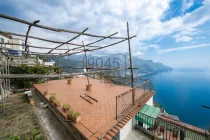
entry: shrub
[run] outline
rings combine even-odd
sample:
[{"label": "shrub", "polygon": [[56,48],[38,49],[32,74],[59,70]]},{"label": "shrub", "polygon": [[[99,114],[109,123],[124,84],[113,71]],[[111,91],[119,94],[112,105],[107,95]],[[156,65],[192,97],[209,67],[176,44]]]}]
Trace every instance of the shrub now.
[{"label": "shrub", "polygon": [[24,140],[31,140],[30,136],[25,136]]},{"label": "shrub", "polygon": [[67,81],[72,81],[72,78],[68,78]]},{"label": "shrub", "polygon": [[50,96],[49,100],[54,101],[52,100],[56,100],[55,96]]},{"label": "shrub", "polygon": [[56,93],[54,92],[49,95],[56,97]]},{"label": "shrub", "polygon": [[36,135],[34,138],[34,140],[41,140],[41,136],[40,135]]},{"label": "shrub", "polygon": [[53,100],[54,104],[56,104],[57,108],[58,107],[60,106],[60,102],[56,100]]},{"label": "shrub", "polygon": [[56,94],[54,93],[52,93],[49,99],[49,100],[52,104],[56,99]]},{"label": "shrub", "polygon": [[47,95],[48,93],[48,91],[44,91],[44,95]]},{"label": "shrub", "polygon": [[66,115],[71,116],[73,115],[73,111],[69,110],[70,111],[67,111]]},{"label": "shrub", "polygon": [[92,84],[87,84],[89,85],[85,85],[88,86],[92,86]]},{"label": "shrub", "polygon": [[70,105],[68,104],[64,104],[63,107],[65,109],[69,109],[70,107]]},{"label": "shrub", "polygon": [[75,118],[76,118],[81,115],[80,114],[79,112],[75,112],[71,115]]}]

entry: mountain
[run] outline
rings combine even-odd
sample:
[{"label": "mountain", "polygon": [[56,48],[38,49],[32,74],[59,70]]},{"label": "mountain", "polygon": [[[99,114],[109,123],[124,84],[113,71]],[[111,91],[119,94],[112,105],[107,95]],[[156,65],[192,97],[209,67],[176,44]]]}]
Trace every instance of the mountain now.
[{"label": "mountain", "polygon": [[[118,68],[129,68],[130,66],[128,53],[124,54],[120,54],[104,55],[99,56],[95,55],[87,55],[87,59],[88,67],[91,68],[105,68],[109,69]],[[140,59],[137,57],[133,56],[132,59],[133,64],[133,68],[137,68],[139,69],[134,69],[134,74],[142,75],[149,74],[157,73],[167,71],[169,71],[174,70],[170,67],[166,66],[161,63],[157,62],[153,62],[152,60],[146,60]],[[56,58],[54,59],[57,66],[62,67],[63,67],[64,71],[70,72],[69,71],[70,69],[67,67],[71,66],[72,70],[71,68],[71,71],[76,72],[82,72],[85,67],[86,62],[85,59],[84,55],[74,55],[69,57],[61,58]],[[129,72],[128,69],[127,72]]]}]

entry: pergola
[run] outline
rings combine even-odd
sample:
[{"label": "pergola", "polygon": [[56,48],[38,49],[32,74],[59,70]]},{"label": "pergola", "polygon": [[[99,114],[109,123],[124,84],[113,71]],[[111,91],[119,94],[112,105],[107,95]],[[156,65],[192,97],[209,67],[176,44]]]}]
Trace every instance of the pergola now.
[{"label": "pergola", "polygon": [[[25,37],[25,44],[22,45],[25,46],[25,51],[24,49],[25,56],[23,56],[27,59],[29,54],[32,54],[44,57],[46,58],[51,57],[63,57],[72,55],[84,52],[85,54],[86,63],[87,75],[93,73],[93,72],[88,72],[87,62],[87,58],[86,53],[106,48],[127,41],[128,43],[129,58],[130,62],[130,67],[124,69],[129,69],[131,73],[132,89],[134,86],[133,82],[134,80],[133,75],[133,71],[131,54],[130,39],[131,39],[137,36],[136,35],[132,36],[130,36],[129,31],[129,25],[127,21],[127,36],[125,37],[120,37],[114,36],[119,33],[118,32],[110,34],[111,35],[106,36],[87,33],[85,32],[89,29],[87,28],[85,29],[81,32],[70,30],[64,29],[60,29],[51,27],[38,24],[41,21],[37,20],[33,21],[35,22],[30,22],[23,19],[18,18],[9,16],[8,15],[0,14],[0,17],[6,19],[10,20],[27,25],[28,25],[28,29],[26,33],[27,34],[22,34],[0,30],[0,33],[5,34],[21,37]],[[46,75],[41,75],[37,74],[37,75],[15,74],[9,74],[10,57],[8,53],[2,50],[11,50],[8,48],[4,47],[0,47],[0,54],[4,56],[5,59],[6,57],[6,61],[3,62],[2,56],[1,59],[2,64],[0,72],[0,86],[3,106],[4,108],[4,114],[5,112],[6,97],[8,94],[9,89],[10,91],[10,79],[21,78],[25,79],[26,78],[52,78],[64,76],[68,77],[70,74],[66,74]],[[75,35],[75,36],[65,42],[53,40],[51,40],[44,38],[34,36],[30,36],[29,34],[33,27],[36,27],[45,30],[47,30],[55,32],[60,32],[69,33]],[[52,48],[41,46],[36,46],[28,44],[28,40],[29,38],[33,39],[47,42],[51,43],[58,44],[56,47]],[[97,38],[97,40],[90,43],[86,44],[85,45],[83,41],[81,44],[73,43],[71,42],[81,36],[87,36],[91,38]],[[94,44],[104,40],[107,39],[105,40],[113,39],[111,40],[116,40],[116,42],[107,45],[101,46],[94,45]],[[116,69],[97,69],[99,70],[94,72],[95,73],[105,71],[110,71],[110,70],[114,71],[123,70],[123,69],[118,68]],[[36,48],[41,50],[44,49],[48,51],[46,53],[30,51],[30,48]],[[5,43],[0,42],[0,44],[9,45],[15,45],[19,46],[21,44],[13,43],[9,43],[5,42]],[[69,45],[74,46],[71,48],[62,48],[60,47],[65,45]],[[62,53],[53,53],[54,50],[59,50],[65,51]],[[71,74],[72,75],[80,75],[85,73],[73,73],[75,74]],[[134,92],[133,95],[134,97]]]}]

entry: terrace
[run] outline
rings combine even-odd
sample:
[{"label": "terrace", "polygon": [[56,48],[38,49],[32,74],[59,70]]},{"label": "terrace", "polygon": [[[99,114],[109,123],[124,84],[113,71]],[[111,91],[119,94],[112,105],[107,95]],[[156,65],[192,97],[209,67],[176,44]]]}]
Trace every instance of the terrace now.
[{"label": "terrace", "polygon": [[[131,88],[128,86],[117,85],[105,82],[104,80],[100,80],[91,78],[89,78],[90,82],[93,86],[91,90],[87,91],[85,87],[87,83],[86,77],[81,78],[73,78],[72,84],[67,84],[67,80],[56,80],[41,84],[35,84],[34,87],[38,90],[37,94],[41,94],[43,96],[44,91],[48,91],[49,93],[56,92],[56,98],[61,104],[61,106],[64,104],[70,104],[73,111],[81,112],[81,118],[80,122],[76,123],[72,123],[87,139],[100,138],[106,133],[120,121],[116,119],[116,112],[117,108],[120,116],[122,117],[123,111],[126,115],[126,109],[132,110],[133,105],[126,102],[123,104],[127,106],[123,108],[118,104],[118,107],[116,105],[116,99],[119,95],[123,96],[126,93],[131,93]],[[147,92],[147,93],[142,90],[138,96],[138,102],[142,101],[146,98],[141,98],[146,96],[153,92]],[[79,96],[85,94],[86,94],[97,100],[98,102],[91,100],[92,104]],[[62,117],[66,118],[66,112],[65,114],[61,107],[54,107],[62,114]],[[49,99],[50,95],[46,95],[46,99]],[[129,96],[131,102],[131,96]]]}]

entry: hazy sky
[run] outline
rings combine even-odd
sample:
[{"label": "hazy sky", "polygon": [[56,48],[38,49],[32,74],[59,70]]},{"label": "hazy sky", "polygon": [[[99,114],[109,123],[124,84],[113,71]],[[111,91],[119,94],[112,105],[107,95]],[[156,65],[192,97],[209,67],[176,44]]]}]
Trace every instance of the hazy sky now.
[{"label": "hazy sky", "polygon": [[[187,67],[210,68],[210,0],[128,0],[77,0],[11,0],[5,1],[1,0],[0,3],[0,13],[25,19],[32,22],[37,19],[41,20],[39,24],[60,28],[63,28],[72,30],[81,31],[88,27],[90,29],[86,32],[95,34],[108,35],[117,32],[119,33],[115,36],[126,36],[126,22],[129,22],[131,35],[137,35],[137,38],[131,40],[132,54],[143,59],[150,59],[161,62],[172,67]],[[75,35],[64,33],[56,33],[49,31],[38,29],[33,27],[31,30],[30,35],[32,35],[55,40],[66,41]],[[0,30],[15,32],[25,34],[27,30],[27,26],[4,19],[0,19]],[[127,42],[121,44],[95,53],[112,53],[127,52],[128,49]],[[28,41],[35,45],[50,47],[54,47],[57,45],[31,39]],[[90,42],[97,39],[85,36],[73,41],[75,43]],[[112,42],[108,40],[97,44],[102,46]],[[71,48],[72,46],[62,46]],[[42,50],[43,52],[47,52],[47,50]]]}]

